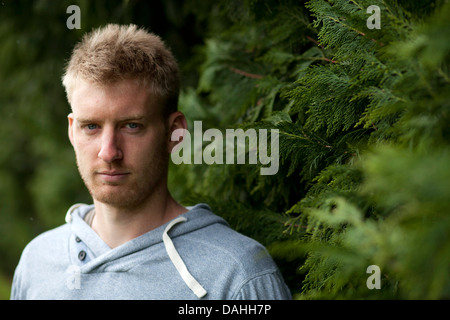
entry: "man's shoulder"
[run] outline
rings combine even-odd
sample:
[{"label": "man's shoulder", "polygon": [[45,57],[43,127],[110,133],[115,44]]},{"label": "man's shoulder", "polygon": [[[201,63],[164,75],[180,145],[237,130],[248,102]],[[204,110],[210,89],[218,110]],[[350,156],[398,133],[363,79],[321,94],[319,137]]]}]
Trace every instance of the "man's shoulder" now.
[{"label": "man's shoulder", "polygon": [[70,236],[73,233],[71,225],[73,219],[72,215],[77,209],[83,211],[83,214],[88,211],[92,208],[92,206],[80,203],[77,203],[69,208],[66,214],[65,219],[66,223],[59,226],[53,228],[38,235],[28,243],[24,250],[24,251],[37,249],[40,250],[43,248],[53,248],[48,252],[52,253],[58,248],[65,245],[66,241]]},{"label": "man's shoulder", "polygon": [[185,228],[181,233],[185,233],[187,236],[214,247],[219,250],[235,255],[246,255],[250,251],[255,250],[257,251],[265,249],[259,242],[237,231],[232,227],[220,216],[214,213],[208,205],[204,204],[199,204],[189,213]]},{"label": "man's shoulder", "polygon": [[194,245],[198,255],[202,253],[217,264],[229,268],[233,267],[247,275],[265,271],[270,272],[275,272],[277,268],[271,257],[265,247],[257,241],[233,229],[226,224],[218,223],[214,223],[187,235],[185,240]]},{"label": "man's shoulder", "polygon": [[220,299],[290,299],[290,294],[274,261],[265,247],[259,242],[241,233],[222,223],[214,223],[180,237],[177,244],[182,250],[181,254],[186,263],[199,279],[208,279],[212,287],[217,286],[217,292],[222,292],[225,287],[227,294]]},{"label": "man's shoulder", "polygon": [[234,255],[240,256],[245,255],[252,251],[259,251],[261,250],[266,251],[264,246],[262,244],[250,237],[245,235],[226,225],[219,224],[215,224],[206,229],[205,236],[204,240],[206,240],[213,245],[218,248],[220,248],[224,251]]},{"label": "man's shoulder", "polygon": [[38,235],[29,242],[26,246],[24,250],[23,254],[27,254],[38,251],[42,254],[43,249],[48,248],[51,252],[55,252],[59,246],[63,244],[70,234],[70,227],[67,223],[62,225],[54,228],[50,230],[44,232]]}]

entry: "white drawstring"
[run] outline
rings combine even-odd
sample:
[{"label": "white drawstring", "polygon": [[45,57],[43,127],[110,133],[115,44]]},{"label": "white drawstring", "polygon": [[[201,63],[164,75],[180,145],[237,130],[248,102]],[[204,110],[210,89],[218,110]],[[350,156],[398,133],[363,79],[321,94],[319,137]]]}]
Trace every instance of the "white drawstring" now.
[{"label": "white drawstring", "polygon": [[176,224],[188,220],[184,217],[178,217],[170,222],[165,229],[163,235],[163,241],[167,252],[169,257],[179,273],[186,284],[194,293],[198,298],[204,297],[207,293],[207,292],[188,271],[182,259],[178,253],[171,239],[168,235],[168,231]]},{"label": "white drawstring", "polygon": [[79,207],[84,205],[86,205],[82,203],[78,203],[73,205],[68,209],[68,210],[66,214],[65,219],[66,223],[71,223],[72,221],[72,212]]}]

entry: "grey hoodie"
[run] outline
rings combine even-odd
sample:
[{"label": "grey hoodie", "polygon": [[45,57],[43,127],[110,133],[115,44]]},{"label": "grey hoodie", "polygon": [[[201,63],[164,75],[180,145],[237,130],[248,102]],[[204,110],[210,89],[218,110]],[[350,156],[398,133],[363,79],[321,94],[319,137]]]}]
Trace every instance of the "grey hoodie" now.
[{"label": "grey hoodie", "polygon": [[128,242],[113,249],[109,248],[84,220],[84,217],[94,206],[79,204],[70,208],[66,216],[66,224],[42,234],[29,243],[24,250],[14,275],[11,299],[176,299],[180,300],[203,299],[290,299],[291,295],[277,267],[263,246],[251,239],[231,229],[223,219],[213,214],[207,205],[199,204],[171,221]]}]

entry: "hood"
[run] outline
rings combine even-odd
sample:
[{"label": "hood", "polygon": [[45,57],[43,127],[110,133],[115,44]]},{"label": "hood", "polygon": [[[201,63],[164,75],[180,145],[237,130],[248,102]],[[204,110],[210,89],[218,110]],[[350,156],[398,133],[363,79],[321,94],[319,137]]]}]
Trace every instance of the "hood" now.
[{"label": "hood", "polygon": [[[136,263],[127,257],[137,252],[162,242],[169,258],[188,287],[200,298],[206,295],[206,291],[191,274],[182,259],[172,241],[172,239],[194,231],[217,223],[227,225],[223,219],[212,213],[210,207],[205,204],[198,204],[192,207],[187,208],[189,211],[177,217],[165,224],[140,236],[129,241],[113,249],[112,250],[84,220],[84,216],[93,208],[93,205],[80,204],[76,204],[69,209],[66,215],[66,222],[70,225],[73,232],[73,237],[78,237],[88,249],[90,258],[80,268],[81,273],[101,272],[104,267],[108,266],[109,270],[118,272],[129,270]],[[115,265],[116,269],[111,269],[111,262],[119,260],[120,258],[122,262]],[[80,250],[76,248],[69,248],[72,257]],[[72,241],[69,243],[76,243],[76,241]]]}]

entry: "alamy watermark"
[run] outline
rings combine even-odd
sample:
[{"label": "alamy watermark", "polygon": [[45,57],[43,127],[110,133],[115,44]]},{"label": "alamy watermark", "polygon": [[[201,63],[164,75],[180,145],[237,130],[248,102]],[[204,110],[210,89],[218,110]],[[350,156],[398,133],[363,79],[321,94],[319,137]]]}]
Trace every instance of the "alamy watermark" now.
[{"label": "alamy watermark", "polygon": [[81,289],[81,269],[79,266],[75,265],[70,265],[66,271],[69,275],[66,279],[66,285],[69,290],[77,290]]},{"label": "alamy watermark", "polygon": [[[75,5],[71,5],[67,7],[66,12],[67,14],[71,14],[66,21],[66,25],[68,29],[81,29],[81,10],[79,6]],[[367,20],[366,24],[368,29],[381,29],[381,17],[380,13],[381,11],[379,6],[375,5],[371,5],[366,9],[366,13],[371,14],[371,15]]]},{"label": "alamy watermark", "polygon": [[[261,164],[260,175],[273,175],[277,173],[279,169],[279,129],[255,129],[251,128],[244,131],[243,129],[226,129],[224,134],[219,129],[211,128],[203,132],[201,121],[194,121],[193,137],[187,129],[177,129],[172,133],[171,140],[178,141],[182,140],[172,151],[171,157],[173,164],[200,164],[204,163],[209,165],[216,164],[257,164]],[[203,148],[203,142],[210,142],[210,143]]]},{"label": "alamy watermark", "polygon": [[366,13],[371,14],[373,14],[367,19],[366,24],[368,29],[381,29],[381,19],[380,10],[379,6],[375,5],[372,5],[367,8]]},{"label": "alamy watermark", "polygon": [[75,5],[71,5],[67,7],[66,12],[68,14],[72,13],[71,14],[66,21],[66,25],[68,29],[80,29],[81,27],[81,10],[79,6]]},{"label": "alamy watermark", "polygon": [[381,289],[381,281],[380,277],[381,273],[380,267],[376,265],[371,265],[367,267],[366,272],[367,273],[372,275],[368,277],[368,278],[366,282],[367,288],[371,290],[374,289]]}]

